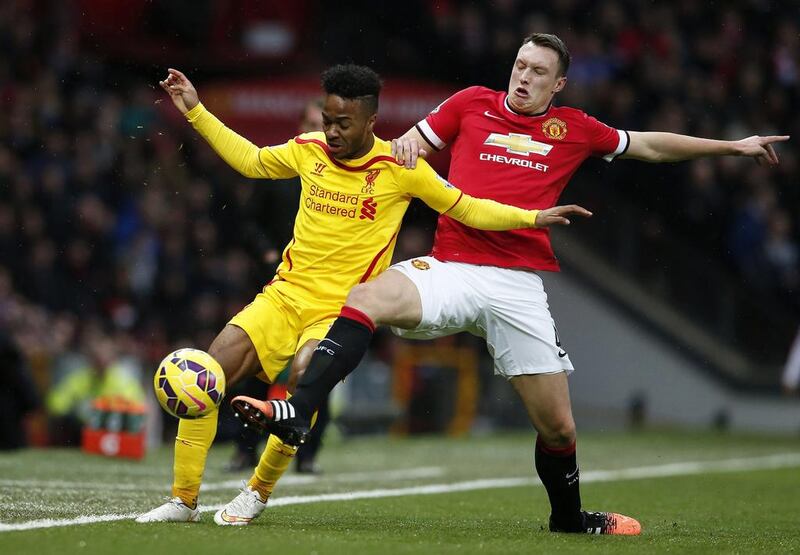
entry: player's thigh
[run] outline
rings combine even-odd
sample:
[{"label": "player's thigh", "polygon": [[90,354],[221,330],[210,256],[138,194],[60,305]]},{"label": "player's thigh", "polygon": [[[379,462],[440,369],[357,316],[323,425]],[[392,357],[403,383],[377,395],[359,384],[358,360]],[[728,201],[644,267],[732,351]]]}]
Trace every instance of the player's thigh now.
[{"label": "player's thigh", "polygon": [[483,335],[479,324],[482,308],[486,301],[486,291],[481,284],[477,287],[470,280],[471,265],[443,262],[431,257],[421,257],[394,264],[390,270],[402,274],[413,283],[420,305],[416,309],[417,322],[408,321],[393,325],[393,332],[402,337],[418,339],[429,339],[466,331],[478,335]]},{"label": "player's thigh", "polygon": [[[285,295],[278,294],[269,287],[231,319],[226,329],[230,327],[238,328],[249,341],[249,348],[238,378],[249,375],[259,374],[260,378],[272,384],[294,356],[300,333],[296,316],[292,309],[288,307]],[[242,353],[247,342],[241,339]]]},{"label": "player's thigh", "polygon": [[355,286],[350,292],[347,299],[346,305],[361,311],[371,318],[376,325],[388,325],[402,327],[414,327],[419,323],[422,316],[422,306],[420,296],[416,286],[408,277],[401,272],[390,269],[384,272],[372,281]]},{"label": "player's thigh", "polygon": [[508,378],[520,375],[557,373],[562,371],[573,372],[573,366],[557,332],[547,301],[541,278],[535,273],[498,268],[479,267],[474,270],[479,274],[480,280],[491,292],[487,303],[483,308],[482,319],[488,348],[495,360],[495,372]]},{"label": "player's thigh", "polygon": [[212,342],[208,350],[210,355],[219,363],[225,373],[227,386],[231,387],[242,379],[254,375],[260,371],[260,365],[254,345],[245,331],[235,325],[227,324]]},{"label": "player's thigh", "polygon": [[552,445],[566,445],[575,440],[575,426],[571,406],[568,384],[567,373],[562,371],[554,373],[519,375],[511,378],[510,382],[522,400],[533,425],[542,436],[546,443]]}]

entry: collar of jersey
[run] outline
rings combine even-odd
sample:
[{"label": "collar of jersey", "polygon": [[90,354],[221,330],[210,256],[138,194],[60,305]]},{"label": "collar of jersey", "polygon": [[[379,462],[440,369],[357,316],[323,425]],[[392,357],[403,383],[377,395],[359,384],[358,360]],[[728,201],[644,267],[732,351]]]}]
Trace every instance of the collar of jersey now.
[{"label": "collar of jersey", "polygon": [[512,115],[519,118],[532,118],[544,116],[548,113],[552,106],[552,102],[548,104],[547,108],[543,112],[528,115],[526,114],[521,114],[515,111],[510,105],[508,101],[508,94],[505,94],[503,104],[506,111]]},{"label": "collar of jersey", "polygon": [[324,140],[313,136],[304,138],[299,136],[295,139],[299,144],[312,143],[320,147],[325,153],[331,162],[338,167],[350,171],[362,171],[368,168],[374,164],[381,161],[386,161],[401,165],[395,158],[390,155],[385,155],[378,154],[381,147],[379,143],[383,141],[374,135],[374,145],[367,154],[356,159],[348,159],[347,163],[333,157],[327,144]]}]

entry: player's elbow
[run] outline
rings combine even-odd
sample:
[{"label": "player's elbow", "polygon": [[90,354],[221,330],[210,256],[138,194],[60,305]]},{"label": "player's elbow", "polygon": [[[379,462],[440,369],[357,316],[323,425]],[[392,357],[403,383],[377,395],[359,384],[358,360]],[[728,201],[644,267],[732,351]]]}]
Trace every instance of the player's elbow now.
[{"label": "player's elbow", "polygon": [[646,160],[652,163],[662,163],[671,161],[672,159],[668,154],[662,151],[654,149],[650,149]]},{"label": "player's elbow", "polygon": [[669,161],[669,157],[664,153],[658,150],[649,147],[647,148],[642,148],[628,153],[624,157],[650,163],[660,163]]},{"label": "player's elbow", "polygon": [[260,171],[259,173],[257,166],[253,165],[248,165],[242,167],[236,168],[239,173],[244,177],[249,178],[259,178],[264,176]]}]

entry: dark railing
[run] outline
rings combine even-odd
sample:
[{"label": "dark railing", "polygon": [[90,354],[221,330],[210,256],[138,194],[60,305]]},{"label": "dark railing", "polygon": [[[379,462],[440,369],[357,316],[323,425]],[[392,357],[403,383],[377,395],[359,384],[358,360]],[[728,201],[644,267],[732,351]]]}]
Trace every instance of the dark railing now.
[{"label": "dark railing", "polygon": [[602,209],[595,209],[597,213],[593,221],[572,226],[569,234],[592,249],[592,254],[600,257],[655,296],[690,319],[715,339],[747,359],[753,383],[777,383],[779,373],[800,320],[796,310],[780,300],[775,293],[751,287],[716,255],[679,239],[657,223],[662,219],[607,187],[590,192],[580,182],[566,200],[583,201],[582,193],[587,193],[589,198],[602,198]]}]

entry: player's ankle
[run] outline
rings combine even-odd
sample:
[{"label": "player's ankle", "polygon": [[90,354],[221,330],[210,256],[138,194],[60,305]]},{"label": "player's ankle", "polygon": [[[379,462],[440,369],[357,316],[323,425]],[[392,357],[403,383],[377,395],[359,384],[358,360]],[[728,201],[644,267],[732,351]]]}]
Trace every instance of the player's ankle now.
[{"label": "player's ankle", "polygon": [[271,494],[274,486],[274,482],[271,484],[267,482],[261,480],[254,474],[248,482],[248,486],[254,491],[258,493],[261,502],[264,503],[267,501]]},{"label": "player's ankle", "polygon": [[180,491],[176,492],[173,492],[173,496],[179,498],[183,504],[193,510],[197,508],[198,501],[198,497],[196,494],[192,494]]}]

